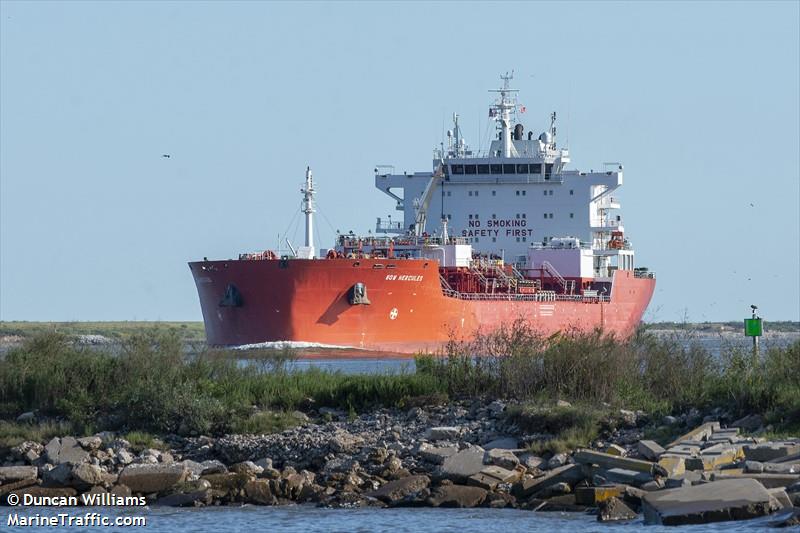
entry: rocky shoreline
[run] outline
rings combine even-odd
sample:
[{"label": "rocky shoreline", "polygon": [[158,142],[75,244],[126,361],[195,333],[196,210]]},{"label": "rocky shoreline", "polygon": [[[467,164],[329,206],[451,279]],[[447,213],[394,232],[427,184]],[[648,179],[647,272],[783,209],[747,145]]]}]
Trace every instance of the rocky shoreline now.
[{"label": "rocky shoreline", "polygon": [[[107,432],[80,438],[65,436],[45,443],[25,442],[12,449],[0,468],[0,503],[7,505],[9,496],[57,499],[35,501],[78,505],[99,501],[106,505],[143,504],[185,507],[240,504],[277,505],[304,503],[337,508],[406,506],[520,508],[539,512],[554,511],[593,513],[601,521],[642,519],[647,523],[680,524],[752,518],[776,513],[776,524],[800,524],[800,439],[772,442],[742,435],[739,429],[757,432],[763,420],[756,415],[721,426],[718,416],[692,413],[655,422],[642,412],[619,411],[591,447],[562,453],[535,455],[527,447],[551,436],[540,433],[527,433],[515,424],[506,402],[477,400],[406,409],[380,409],[356,417],[331,409],[295,414],[300,426],[270,435],[227,435],[220,438],[167,436],[161,447],[138,450],[117,435]],[[679,436],[663,447],[645,437],[645,428]]]}]

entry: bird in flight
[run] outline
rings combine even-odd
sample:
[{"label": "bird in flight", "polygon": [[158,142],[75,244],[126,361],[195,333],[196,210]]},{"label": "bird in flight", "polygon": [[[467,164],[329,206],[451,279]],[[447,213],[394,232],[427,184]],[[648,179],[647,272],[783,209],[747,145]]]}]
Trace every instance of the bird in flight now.
[{"label": "bird in flight", "polygon": [[169,158],[172,156],[169,154],[162,154],[161,158]]}]

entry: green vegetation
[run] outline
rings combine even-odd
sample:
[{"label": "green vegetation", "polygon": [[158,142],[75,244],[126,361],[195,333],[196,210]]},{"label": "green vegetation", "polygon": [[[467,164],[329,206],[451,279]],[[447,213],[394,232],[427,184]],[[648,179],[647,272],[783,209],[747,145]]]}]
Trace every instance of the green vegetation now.
[{"label": "green vegetation", "polygon": [[[246,362],[226,350],[208,350],[186,357],[181,332],[158,328],[145,334],[131,332],[115,349],[81,347],[71,342],[65,334],[49,332],[34,335],[0,359],[0,422],[0,446],[27,439],[45,440],[52,435],[110,430],[125,432],[141,447],[156,447],[152,435],[240,432],[270,433],[301,423],[294,410],[307,411],[325,406],[342,409],[352,417],[375,406],[407,408],[442,403],[454,398],[514,398],[525,403],[508,411],[514,422],[527,431],[553,435],[541,448],[552,451],[584,445],[614,424],[609,415],[622,409],[643,410],[655,417],[696,408],[703,410],[720,407],[733,416],[762,413],[777,433],[800,427],[800,341],[784,348],[770,348],[756,361],[748,350],[724,348],[721,356],[714,356],[700,346],[675,339],[663,339],[643,331],[623,342],[595,333],[542,337],[521,322],[480,337],[472,343],[450,343],[442,354],[418,356],[415,371],[383,375],[352,375],[318,370],[292,371],[287,368],[295,356],[287,350],[246,352]],[[36,425],[11,423],[21,412],[36,410],[41,419],[61,421]],[[542,408],[560,399],[570,401],[575,407]]]},{"label": "green vegetation", "polygon": [[45,421],[36,424],[20,423],[0,420],[0,450],[15,446],[25,441],[30,441],[45,442],[57,436],[85,433],[85,428],[77,428],[70,423],[64,422]]},{"label": "green vegetation", "polygon": [[422,374],[350,375],[313,369],[303,372],[288,372],[285,368],[287,353],[277,352],[271,361],[269,352],[262,352],[253,364],[242,365],[223,351],[209,350],[190,358],[183,354],[181,340],[173,333],[157,331],[147,335],[132,335],[114,353],[74,345],[62,334],[48,333],[33,337],[17,348],[10,350],[0,362],[0,419],[13,419],[22,412],[36,409],[41,415],[67,420],[76,425],[107,430],[189,434],[216,434],[234,431],[263,431],[288,427],[289,421],[286,417],[252,413],[267,410],[283,411],[320,406],[329,406],[355,412],[379,405],[400,406],[417,396],[437,393],[441,389],[434,377]]}]

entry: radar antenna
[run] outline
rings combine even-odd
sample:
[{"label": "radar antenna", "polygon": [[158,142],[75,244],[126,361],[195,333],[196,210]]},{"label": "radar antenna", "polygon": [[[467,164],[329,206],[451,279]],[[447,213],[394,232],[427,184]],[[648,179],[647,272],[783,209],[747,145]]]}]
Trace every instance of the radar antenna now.
[{"label": "radar antenna", "polygon": [[499,93],[499,97],[489,111],[489,116],[500,123],[502,147],[503,157],[508,158],[512,156],[512,152],[515,152],[511,139],[511,113],[516,111],[516,94],[518,91],[510,88],[510,80],[512,80],[515,72],[512,70],[510,75],[507,73],[499,77],[503,80],[503,87],[499,90],[493,90],[489,92]]}]

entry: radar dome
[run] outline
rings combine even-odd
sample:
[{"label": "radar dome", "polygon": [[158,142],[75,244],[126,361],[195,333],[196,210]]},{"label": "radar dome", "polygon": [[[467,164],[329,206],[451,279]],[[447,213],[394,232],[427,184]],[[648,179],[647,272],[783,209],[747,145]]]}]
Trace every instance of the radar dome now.
[{"label": "radar dome", "polygon": [[544,132],[539,136],[539,140],[546,144],[551,144],[552,142],[552,135],[548,132]]}]

